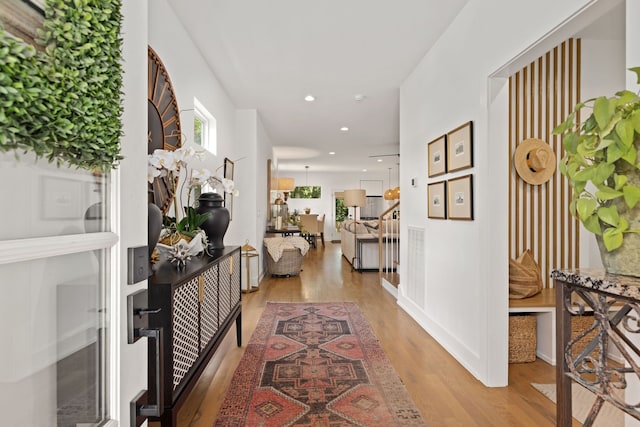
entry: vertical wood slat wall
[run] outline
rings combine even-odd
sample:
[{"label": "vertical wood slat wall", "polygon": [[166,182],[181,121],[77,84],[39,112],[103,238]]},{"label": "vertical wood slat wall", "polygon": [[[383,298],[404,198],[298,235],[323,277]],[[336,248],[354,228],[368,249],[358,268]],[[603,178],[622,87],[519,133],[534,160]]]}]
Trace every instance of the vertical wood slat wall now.
[{"label": "vertical wood slat wall", "polygon": [[510,103],[509,108],[509,254],[510,258],[516,258],[528,248],[540,267],[544,286],[553,287],[549,275],[553,268],[579,268],[579,223],[570,215],[569,208],[571,197],[571,190],[565,177],[557,169],[550,181],[541,185],[529,185],[518,176],[513,163],[513,155],[518,144],[528,138],[537,138],[549,144],[555,153],[558,161],[563,157],[564,153],[560,137],[552,134],[553,129],[568,115],[580,98],[580,39],[569,39],[510,77],[509,82]]}]

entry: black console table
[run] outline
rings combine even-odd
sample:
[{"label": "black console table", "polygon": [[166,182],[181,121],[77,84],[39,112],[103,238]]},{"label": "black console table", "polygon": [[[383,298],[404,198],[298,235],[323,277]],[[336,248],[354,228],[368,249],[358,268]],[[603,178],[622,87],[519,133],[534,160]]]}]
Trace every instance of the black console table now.
[{"label": "black console table", "polygon": [[176,426],[177,412],[219,345],[235,321],[238,347],[241,345],[241,252],[239,245],[212,252],[212,256],[193,257],[183,270],[178,270],[174,263],[162,262],[155,269],[154,275],[149,278],[149,307],[162,309],[157,313],[149,317],[149,327],[162,328],[164,334],[163,357],[157,357],[154,344],[149,343],[149,395],[156,395],[155,364],[158,359],[161,367],[164,401],[163,411],[160,417],[151,417],[150,421],[160,421],[162,427]]},{"label": "black console table", "polygon": [[[556,290],[556,311],[557,321],[556,344],[557,426],[570,427],[572,423],[571,385],[572,380],[596,394],[596,400],[583,426],[591,426],[605,401],[640,420],[640,406],[637,396],[625,396],[629,381],[640,381],[640,350],[630,337],[640,333],[640,278],[608,274],[601,270],[554,270],[552,274]],[[571,316],[584,314],[587,311],[594,311],[594,325],[575,339],[571,339]],[[607,358],[607,349],[612,346],[616,347],[625,360],[625,364],[613,363]],[[594,330],[596,334],[582,350],[574,349],[576,342]]]}]

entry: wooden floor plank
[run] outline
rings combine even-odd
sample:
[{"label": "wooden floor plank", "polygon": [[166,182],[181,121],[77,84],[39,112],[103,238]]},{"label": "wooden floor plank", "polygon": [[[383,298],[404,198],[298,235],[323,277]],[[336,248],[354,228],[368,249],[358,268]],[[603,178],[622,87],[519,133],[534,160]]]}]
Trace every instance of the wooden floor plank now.
[{"label": "wooden floor plank", "polygon": [[[530,382],[554,383],[555,368],[540,360],[532,363],[509,365],[509,387],[487,388],[479,382],[452,357],[408,315],[396,303],[393,297],[379,285],[377,272],[351,272],[350,266],[341,255],[339,244],[327,242],[326,246],[310,250],[303,262],[303,270],[298,278],[265,278],[260,285],[259,291],[243,295],[243,346],[248,342],[267,301],[300,301],[311,302],[334,301],[355,301],[368,319],[383,348],[429,426],[531,426],[542,427],[555,425],[555,404],[531,387]],[[211,427],[224,395],[244,350],[235,346],[235,332],[232,328],[179,413],[178,427]]]}]

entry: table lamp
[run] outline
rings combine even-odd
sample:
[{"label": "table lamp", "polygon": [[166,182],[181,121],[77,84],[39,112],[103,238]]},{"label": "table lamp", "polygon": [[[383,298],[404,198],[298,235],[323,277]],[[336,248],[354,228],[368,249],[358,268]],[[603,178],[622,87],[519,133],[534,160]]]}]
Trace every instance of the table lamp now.
[{"label": "table lamp", "polygon": [[353,232],[354,238],[354,255],[352,259],[352,272],[355,268],[355,260],[358,259],[357,242],[357,207],[366,207],[366,191],[363,189],[354,189],[350,190],[344,190],[344,205],[348,207],[354,207],[354,228]]},{"label": "table lamp", "polygon": [[284,195],[284,202],[286,203],[290,191],[294,190],[295,186],[295,183],[294,178],[284,177],[278,179],[278,191],[282,191]]}]

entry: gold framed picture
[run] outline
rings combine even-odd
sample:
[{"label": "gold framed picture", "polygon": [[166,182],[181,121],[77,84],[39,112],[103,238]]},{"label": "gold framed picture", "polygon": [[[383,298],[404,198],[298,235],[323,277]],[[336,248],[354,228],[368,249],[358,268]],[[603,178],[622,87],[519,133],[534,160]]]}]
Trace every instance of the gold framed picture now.
[{"label": "gold framed picture", "polygon": [[428,184],[427,192],[428,200],[428,218],[441,219],[447,219],[446,194],[446,180],[434,183]]},{"label": "gold framed picture", "polygon": [[451,172],[468,168],[473,167],[473,122],[470,121],[447,133],[447,171]]},{"label": "gold framed picture", "polygon": [[431,177],[437,176],[447,172],[446,155],[446,135],[443,135],[438,138],[428,143],[428,176]]},{"label": "gold framed picture", "polygon": [[473,220],[473,189],[472,174],[448,180],[448,186],[447,190],[448,200],[448,215],[449,219],[460,220]]}]

